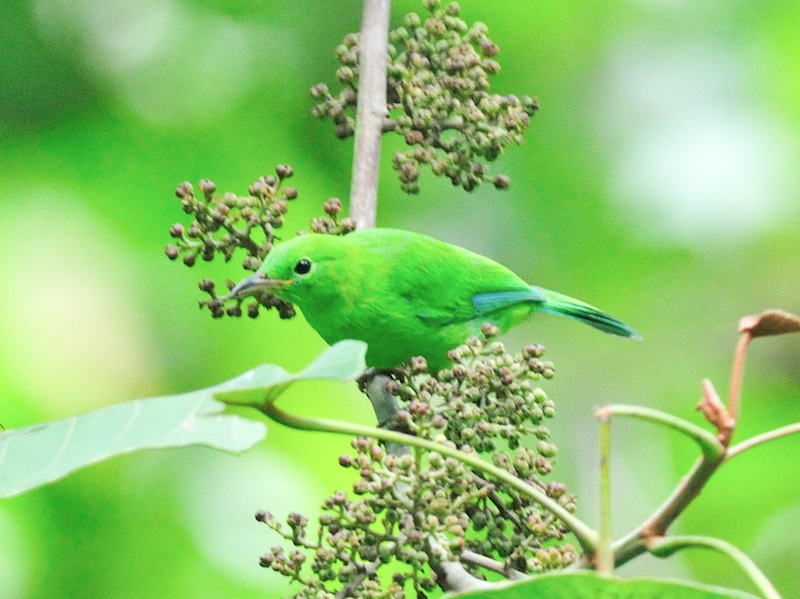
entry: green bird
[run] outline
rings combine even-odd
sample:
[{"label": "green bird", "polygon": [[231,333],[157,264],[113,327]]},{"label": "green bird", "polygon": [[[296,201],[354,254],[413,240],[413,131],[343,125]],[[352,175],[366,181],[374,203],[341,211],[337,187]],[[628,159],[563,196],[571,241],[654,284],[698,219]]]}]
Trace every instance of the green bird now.
[{"label": "green bird", "polygon": [[344,339],[362,340],[368,344],[367,365],[378,368],[395,368],[417,355],[425,357],[431,370],[437,371],[448,366],[447,351],[463,343],[471,335],[478,335],[484,322],[494,324],[503,332],[524,321],[535,311],[570,317],[608,333],[622,337],[640,338],[630,326],[588,304],[561,294],[528,284],[506,267],[484,256],[424,235],[402,230],[378,228],[355,231],[345,236],[306,234],[276,245],[270,252],[257,272],[231,289],[230,297],[238,299],[266,291],[299,307],[308,322],[329,345]]}]

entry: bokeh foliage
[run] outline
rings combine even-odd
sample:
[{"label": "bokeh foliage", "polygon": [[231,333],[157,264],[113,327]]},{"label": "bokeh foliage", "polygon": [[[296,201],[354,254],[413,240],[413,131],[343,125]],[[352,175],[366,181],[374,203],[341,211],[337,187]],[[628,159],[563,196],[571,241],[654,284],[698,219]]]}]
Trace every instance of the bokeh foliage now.
[{"label": "bokeh foliage", "polygon": [[[775,306],[798,312],[800,248],[800,85],[798,81],[800,8],[790,1],[755,7],[745,3],[490,3],[462,0],[463,18],[487,22],[502,67],[492,90],[536,95],[542,103],[524,146],[511,148],[496,164],[513,182],[502,195],[488,187],[469,195],[423,172],[419,197],[402,195],[390,164],[393,141],[385,146],[379,224],[415,229],[490,255],[531,281],[581,297],[614,313],[640,330],[646,339],[635,347],[545,316],[507,337],[509,347],[543,342],[560,370],[552,390],[560,412],[552,437],[561,450],[556,469],[587,510],[597,496],[594,407],[609,401],[643,403],[690,417],[705,375],[724,390],[739,316]],[[361,2],[232,2],[223,0],[123,1],[11,0],[0,5],[0,234],[3,318],[0,325],[0,424],[17,427],[136,397],[180,392],[216,383],[265,361],[296,371],[324,347],[301,319],[212,319],[196,308],[198,274],[164,259],[165,232],[178,215],[173,190],[181,181],[212,177],[220,190],[243,193],[253,179],[289,162],[300,194],[284,233],[303,228],[328,196],[347,197],[351,146],[310,115],[309,86],[330,79],[337,64],[333,49],[358,23]],[[346,439],[312,437],[274,427],[261,451],[238,459],[197,449],[130,456],[94,467],[56,485],[0,503],[0,595],[16,597],[276,597],[285,593],[276,577],[257,568],[257,557],[275,543],[252,518],[256,510],[314,512],[321,497],[349,484],[334,461],[349,446]],[[719,535],[749,552],[787,597],[800,595],[796,571],[799,540],[788,533],[800,513],[800,485],[794,473],[800,441],[788,438],[727,465],[680,523],[679,530]],[[693,446],[625,422],[615,428],[615,476],[620,534],[650,512],[694,459]],[[742,437],[797,419],[800,351],[792,336],[753,344],[745,380]],[[321,384],[286,394],[300,412],[371,420],[370,410],[358,393]],[[745,586],[725,560],[704,554],[662,562],[644,559],[623,569],[622,574],[685,573],[704,582]],[[243,273],[236,264],[207,266],[212,279],[238,278]],[[395,1],[396,22],[419,2]]]}]

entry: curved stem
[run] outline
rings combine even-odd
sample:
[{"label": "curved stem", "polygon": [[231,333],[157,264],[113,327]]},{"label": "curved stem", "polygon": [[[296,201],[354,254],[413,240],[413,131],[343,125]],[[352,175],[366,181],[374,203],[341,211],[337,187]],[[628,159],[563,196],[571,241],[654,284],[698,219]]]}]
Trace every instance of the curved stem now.
[{"label": "curved stem", "polygon": [[648,551],[658,557],[668,557],[678,550],[692,548],[700,548],[711,549],[723,553],[733,560],[748,577],[765,599],[781,599],[781,596],[769,580],[750,558],[738,548],[723,540],[710,537],[689,535],[682,535],[649,539],[646,543]]},{"label": "curved stem", "polygon": [[466,453],[454,448],[425,439],[393,431],[340,421],[302,417],[290,414],[279,409],[274,402],[266,402],[257,408],[270,418],[289,427],[308,431],[327,432],[376,438],[384,441],[417,447],[453,458],[476,469],[484,472],[536,501],[558,518],[570,529],[585,552],[592,554],[596,552],[598,544],[598,533],[540,490],[530,485],[501,469],[484,461],[476,455]]},{"label": "curved stem", "polygon": [[732,458],[751,448],[769,441],[793,434],[800,433],[800,422],[775,429],[751,438],[736,445],[728,450],[725,459],[726,462]]},{"label": "curved stem", "polygon": [[720,459],[724,454],[725,449],[715,436],[704,429],[687,421],[673,415],[653,409],[639,406],[615,404],[607,406],[598,411],[598,417],[602,418],[607,414],[611,416],[629,416],[664,425],[692,438],[700,447],[703,454],[707,459],[712,460]]}]

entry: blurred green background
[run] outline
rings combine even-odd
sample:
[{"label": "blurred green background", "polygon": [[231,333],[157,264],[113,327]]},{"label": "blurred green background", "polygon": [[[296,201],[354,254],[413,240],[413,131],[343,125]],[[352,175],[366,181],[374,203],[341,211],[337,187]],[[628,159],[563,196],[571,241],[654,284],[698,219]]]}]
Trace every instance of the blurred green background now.
[{"label": "blurred green background", "polygon": [[[547,2],[463,0],[463,17],[488,23],[504,70],[493,82],[496,92],[538,95],[542,105],[524,146],[510,149],[493,168],[512,176],[512,189],[503,194],[487,188],[470,195],[426,175],[419,197],[404,197],[387,162],[394,140],[385,145],[378,224],[425,232],[487,254],[535,282],[602,306],[642,332],[643,343],[624,342],[560,319],[542,317],[507,336],[509,346],[544,342],[559,374],[547,387],[561,411],[552,431],[562,455],[554,474],[580,496],[580,515],[596,524],[598,487],[595,408],[607,402],[637,402],[701,422],[694,409],[705,376],[725,394],[739,317],[773,307],[800,312],[800,11],[798,2],[682,1]],[[265,361],[298,370],[325,345],[301,319],[279,321],[276,315],[216,321],[197,309],[199,278],[238,279],[239,264],[202,264],[190,270],[163,257],[169,226],[182,217],[173,190],[180,181],[211,177],[221,191],[245,192],[250,182],[279,163],[292,164],[300,197],[290,213],[286,234],[305,227],[327,197],[348,195],[352,143],[335,141],[331,125],[311,118],[309,86],[333,79],[335,44],[360,21],[360,1],[186,0],[6,0],[0,4],[0,157],[0,422],[10,429],[140,397],[185,391],[219,382]],[[252,517],[257,509],[314,513],[325,495],[348,484],[335,462],[349,440],[290,431],[275,425],[259,449],[239,458],[201,449],[139,453],[89,468],[59,483],[0,503],[0,596],[13,598],[276,597],[289,593],[282,578],[258,567],[256,559],[278,540]],[[746,454],[725,466],[674,530],[721,536],[751,554],[786,597],[799,597],[800,439],[788,438]],[[690,441],[640,423],[620,422],[614,426],[615,530],[626,533],[662,501],[696,457]],[[740,439],[800,419],[800,337],[789,336],[753,343],[745,381]],[[723,557],[697,552],[663,561],[645,557],[622,569],[622,575],[667,575],[747,588],[747,582]],[[300,412],[372,422],[368,405],[355,389],[320,384],[294,388],[284,402]],[[394,22],[422,3],[394,2]]]}]

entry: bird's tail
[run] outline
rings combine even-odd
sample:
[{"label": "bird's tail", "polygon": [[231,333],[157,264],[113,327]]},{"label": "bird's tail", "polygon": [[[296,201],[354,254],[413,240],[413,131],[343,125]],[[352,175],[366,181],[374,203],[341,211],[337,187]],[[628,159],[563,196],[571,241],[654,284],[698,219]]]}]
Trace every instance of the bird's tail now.
[{"label": "bird's tail", "polygon": [[642,338],[636,331],[626,324],[610,315],[588,304],[570,297],[545,289],[533,287],[535,291],[541,292],[545,297],[545,301],[538,305],[536,309],[543,312],[564,316],[578,320],[607,333],[622,337],[640,339]]}]

